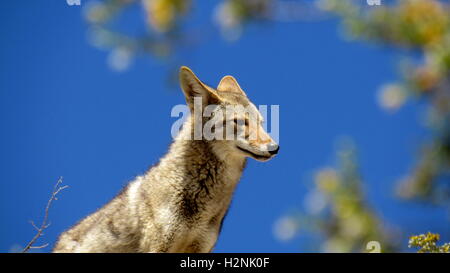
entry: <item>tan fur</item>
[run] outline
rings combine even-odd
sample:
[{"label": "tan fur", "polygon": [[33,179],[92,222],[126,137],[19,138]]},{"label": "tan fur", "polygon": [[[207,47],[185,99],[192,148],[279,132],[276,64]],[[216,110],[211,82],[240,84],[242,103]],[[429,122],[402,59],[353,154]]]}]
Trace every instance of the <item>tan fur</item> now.
[{"label": "tan fur", "polygon": [[[138,177],[126,187],[110,202],[96,212],[90,215],[62,234],[55,246],[54,252],[210,252],[215,244],[225,215],[231,201],[232,195],[244,168],[247,154],[233,145],[239,145],[257,154],[259,160],[268,160],[272,155],[266,155],[264,149],[258,150],[256,146],[264,143],[247,142],[243,140],[239,142],[224,140],[185,140],[193,134],[194,118],[189,117],[167,153],[160,161],[158,165],[153,167],[143,175]],[[193,96],[202,96],[208,104],[213,102],[222,105],[250,103],[242,90],[231,76],[226,76],[216,90],[201,83],[188,68],[182,67],[180,71],[180,81],[188,103],[191,107]]]}]

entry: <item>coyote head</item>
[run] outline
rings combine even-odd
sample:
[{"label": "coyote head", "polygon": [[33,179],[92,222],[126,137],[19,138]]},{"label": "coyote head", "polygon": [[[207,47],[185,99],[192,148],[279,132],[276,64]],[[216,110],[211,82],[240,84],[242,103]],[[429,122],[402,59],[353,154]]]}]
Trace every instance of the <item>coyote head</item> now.
[{"label": "coyote head", "polygon": [[235,78],[228,76],[223,77],[216,89],[208,86],[199,80],[189,68],[183,66],[180,70],[180,83],[190,110],[193,122],[192,127],[194,140],[205,140],[210,142],[218,153],[229,154],[245,157],[251,157],[260,161],[265,161],[270,159],[278,152],[279,148],[278,144],[272,139],[262,126],[263,120],[262,116],[254,104],[250,102],[245,93],[240,87]]}]

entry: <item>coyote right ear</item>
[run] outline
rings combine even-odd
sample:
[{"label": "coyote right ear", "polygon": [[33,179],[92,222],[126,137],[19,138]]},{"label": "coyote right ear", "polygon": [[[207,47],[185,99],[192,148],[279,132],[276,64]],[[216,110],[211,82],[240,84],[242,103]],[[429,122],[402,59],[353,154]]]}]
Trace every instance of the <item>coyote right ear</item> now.
[{"label": "coyote right ear", "polygon": [[183,93],[185,94],[186,100],[190,108],[192,109],[194,102],[194,97],[202,97],[203,107],[210,104],[216,104],[221,100],[214,90],[199,80],[192,71],[187,66],[182,66],[179,73],[180,83]]},{"label": "coyote right ear", "polygon": [[218,91],[223,92],[231,92],[240,94],[245,95],[245,92],[242,90],[237,81],[235,78],[229,75],[222,78],[217,88]]}]

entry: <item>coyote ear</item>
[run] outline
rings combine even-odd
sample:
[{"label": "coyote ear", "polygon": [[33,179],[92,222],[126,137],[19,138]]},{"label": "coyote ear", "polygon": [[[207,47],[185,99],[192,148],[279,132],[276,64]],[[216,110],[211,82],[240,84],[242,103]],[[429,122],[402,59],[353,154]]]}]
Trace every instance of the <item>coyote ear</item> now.
[{"label": "coyote ear", "polygon": [[230,92],[237,93],[245,95],[245,92],[243,91],[234,77],[228,75],[222,78],[217,88],[218,91],[223,92]]},{"label": "coyote ear", "polygon": [[202,99],[203,107],[210,104],[215,104],[219,102],[220,98],[212,88],[201,82],[189,68],[185,66],[182,66],[179,73],[180,83],[182,90],[185,95],[188,105],[192,108],[194,104],[194,97],[201,97]]}]

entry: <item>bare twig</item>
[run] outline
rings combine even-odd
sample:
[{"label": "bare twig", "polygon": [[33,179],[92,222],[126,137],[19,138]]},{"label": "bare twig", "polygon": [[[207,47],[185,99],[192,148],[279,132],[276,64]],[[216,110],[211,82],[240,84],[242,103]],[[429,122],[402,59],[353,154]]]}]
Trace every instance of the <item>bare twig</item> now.
[{"label": "bare twig", "polygon": [[48,246],[48,243],[40,246],[34,246],[36,240],[42,236],[45,229],[49,227],[50,223],[47,223],[48,221],[49,210],[53,201],[58,199],[57,198],[57,194],[64,189],[68,187],[67,185],[63,186],[59,186],[62,184],[63,179],[61,176],[56,183],[52,192],[52,194],[50,198],[47,203],[45,210],[44,218],[40,226],[41,227],[36,226],[34,222],[30,221],[31,225],[37,230],[37,233],[22,251],[22,253],[24,253],[31,249],[39,249],[44,248]]}]

